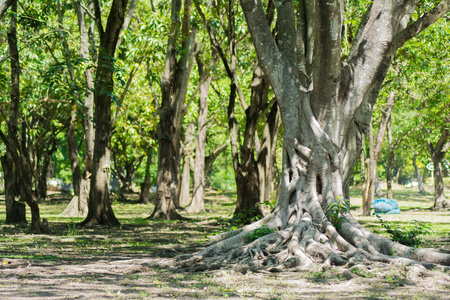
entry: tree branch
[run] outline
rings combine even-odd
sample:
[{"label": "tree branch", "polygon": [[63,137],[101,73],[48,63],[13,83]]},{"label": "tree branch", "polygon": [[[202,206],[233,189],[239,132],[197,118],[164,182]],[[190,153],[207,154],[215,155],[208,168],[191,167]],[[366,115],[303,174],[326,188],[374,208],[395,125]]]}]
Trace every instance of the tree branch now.
[{"label": "tree branch", "polygon": [[0,20],[1,20],[4,14],[7,10],[12,4],[14,0],[0,0]]},{"label": "tree branch", "polygon": [[392,44],[395,49],[397,49],[401,47],[410,39],[417,36],[420,33],[445,15],[450,9],[450,0],[444,0],[437,5],[432,9],[426,13],[420,18],[406,28],[400,32],[395,36]]}]

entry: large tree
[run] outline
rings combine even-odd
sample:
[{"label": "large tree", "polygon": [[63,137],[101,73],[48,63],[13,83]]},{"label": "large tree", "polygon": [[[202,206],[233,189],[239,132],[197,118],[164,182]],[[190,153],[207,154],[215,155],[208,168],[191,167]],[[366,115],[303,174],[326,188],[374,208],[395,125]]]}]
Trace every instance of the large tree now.
[{"label": "large tree", "polygon": [[[355,163],[359,156],[363,141],[369,127],[373,108],[394,55],[399,48],[448,12],[450,0],[442,1],[425,13],[421,13],[426,6],[416,9],[422,1],[414,0],[397,1],[387,0],[370,2],[354,36],[348,37],[352,42],[349,52],[343,46],[345,1],[329,0],[317,1],[299,0],[275,1],[277,16],[276,36],[274,37],[266,19],[266,15],[260,0],[240,0],[261,67],[273,89],[279,104],[284,130],[281,184],[277,204],[273,212],[257,222],[237,230],[215,236],[212,240],[213,244],[185,263],[199,262],[230,261],[235,260],[263,265],[305,266],[319,261],[339,265],[352,261],[366,260],[388,262],[399,261],[408,265],[416,260],[450,265],[450,255],[404,246],[373,234],[360,225],[340,201],[343,194],[343,188],[349,180]],[[261,236],[264,230],[271,233]]]},{"label": "large tree", "polygon": [[93,169],[88,206],[88,215],[81,225],[117,225],[119,222],[113,212],[109,195],[109,190],[112,123],[111,114],[111,110],[112,98],[114,90],[113,80],[114,68],[114,57],[118,40],[124,21],[128,0],[114,0],[111,5],[110,12],[108,16],[106,27],[103,28],[99,1],[94,1],[94,7],[96,23],[100,38],[100,44],[95,82],[94,103],[95,140],[94,144]]},{"label": "large tree", "polygon": [[181,130],[181,123],[191,102],[185,103],[189,80],[193,65],[193,60],[195,56],[195,44],[197,29],[191,26],[191,0],[171,0],[171,22],[164,68],[160,83],[161,93],[161,102],[158,106],[159,122],[157,131],[158,145],[157,197],[155,207],[149,218],[154,219],[160,218],[170,220],[182,218],[176,211],[174,203],[178,200],[180,193],[180,186]]}]

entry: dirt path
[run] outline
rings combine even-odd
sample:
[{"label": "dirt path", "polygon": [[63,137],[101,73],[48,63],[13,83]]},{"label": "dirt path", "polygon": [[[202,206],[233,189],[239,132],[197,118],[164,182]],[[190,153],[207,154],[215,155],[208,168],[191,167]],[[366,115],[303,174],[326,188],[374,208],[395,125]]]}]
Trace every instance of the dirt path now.
[{"label": "dirt path", "polygon": [[410,268],[401,268],[390,274],[385,274],[384,278],[374,277],[348,276],[343,269],[321,270],[314,272],[289,272],[277,273],[244,271],[238,268],[211,270],[195,273],[185,273],[173,268],[173,259],[153,258],[136,258],[121,260],[110,260],[106,259],[92,263],[68,265],[55,263],[51,265],[37,266],[27,261],[13,260],[4,265],[0,273],[0,298],[5,299],[125,299],[211,299],[215,298],[244,299],[447,299],[450,287],[450,275],[434,272],[430,272],[418,267]]}]

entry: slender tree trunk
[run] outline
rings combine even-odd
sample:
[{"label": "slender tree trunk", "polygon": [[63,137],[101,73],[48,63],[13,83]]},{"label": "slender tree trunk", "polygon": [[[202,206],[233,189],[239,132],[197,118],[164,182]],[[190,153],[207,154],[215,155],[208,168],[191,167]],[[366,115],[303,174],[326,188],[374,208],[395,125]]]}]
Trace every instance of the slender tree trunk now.
[{"label": "slender tree trunk", "polygon": [[[71,113],[67,135],[69,158],[71,166],[72,174],[72,183],[74,191],[74,196],[78,198],[80,194],[81,174],[78,156],[78,149],[75,136],[76,132],[75,129],[76,123],[77,109],[77,105],[76,100],[81,100],[78,91],[72,90],[75,96],[75,100],[72,100],[72,104]],[[57,2],[58,16],[58,20],[60,32],[59,32],[61,41],[63,46],[63,52],[66,63],[68,65],[69,77],[69,81],[73,89],[76,87],[76,82],[75,73],[71,63],[71,54],[66,37],[66,32],[63,24],[64,20],[64,11],[59,0]],[[78,3],[75,5],[79,5]]]},{"label": "slender tree trunk", "polygon": [[425,192],[422,180],[422,175],[421,177],[420,171],[417,165],[417,155],[416,153],[413,157],[413,165],[415,170],[416,176],[418,183],[419,192],[420,194],[424,194]]},{"label": "slender tree trunk", "polygon": [[441,209],[445,209],[450,207],[450,201],[445,197],[444,192],[444,187],[442,171],[442,161],[446,153],[450,147],[450,130],[444,129],[442,132],[439,140],[435,147],[430,141],[427,145],[430,154],[433,162],[434,170],[434,176],[435,198],[435,202],[432,208],[438,210]]},{"label": "slender tree trunk", "polygon": [[392,186],[393,175],[394,161],[394,148],[392,136],[391,125],[391,118],[389,118],[389,123],[388,121],[387,127],[388,143],[389,153],[386,171],[387,192],[387,196],[389,199],[393,199]]},{"label": "slender tree trunk", "polygon": [[394,179],[394,183],[395,181],[398,185],[400,182],[399,183],[402,168],[400,166],[397,171],[397,173]]},{"label": "slender tree trunk", "polygon": [[71,166],[72,174],[72,183],[74,191],[74,196],[79,197],[80,193],[81,175],[80,167],[78,157],[78,149],[75,137],[76,110],[74,107],[71,111],[71,117],[69,125],[67,137],[68,141],[68,146],[69,158]]},{"label": "slender tree trunk", "polygon": [[[85,95],[83,109],[83,124],[85,148],[85,166],[79,185],[79,196],[75,195],[67,207],[61,215],[73,217],[85,216],[88,208],[87,206],[89,199],[90,184],[91,179],[93,162],[94,142],[94,127],[93,123],[94,115],[94,88],[93,69],[87,68],[84,73],[86,89],[83,95]],[[78,52],[80,59],[87,61],[91,61],[89,49],[90,47],[95,48],[95,43],[89,43],[89,39],[88,26],[85,20],[87,13],[83,10],[78,2],[73,3],[77,14],[78,26],[80,34],[80,47]],[[73,147],[70,152],[71,156],[75,155]],[[76,179],[77,176],[74,172],[73,175]],[[72,110],[72,117],[75,112]]]},{"label": "slender tree trunk", "polygon": [[396,93],[393,92],[389,97],[382,113],[382,118],[380,122],[379,127],[377,134],[375,144],[374,141],[373,126],[371,121],[369,132],[369,153],[368,182],[368,186],[367,197],[366,202],[363,203],[363,215],[366,216],[370,215],[370,209],[375,196],[376,186],[376,180],[377,176],[376,171],[376,167],[382,148],[384,138],[384,134],[396,99]]},{"label": "slender tree trunk", "polygon": [[[208,99],[209,89],[212,78],[209,74],[209,69],[207,70],[208,74],[205,74],[204,65],[197,54],[197,64],[199,72],[199,76],[201,79],[199,90],[199,98],[197,124],[197,136],[195,146],[195,156],[193,178],[193,188],[191,205],[185,209],[189,212],[194,213],[205,211],[205,204],[204,200],[205,188],[205,154],[208,113]],[[215,64],[215,61],[210,63]]]},{"label": "slender tree trunk", "polygon": [[376,162],[374,159],[374,146],[373,127],[371,122],[368,135],[369,141],[369,156],[367,166],[367,177],[364,194],[367,197],[363,197],[363,201],[362,206],[363,210],[362,215],[365,216],[369,216],[370,214],[371,205],[373,201],[374,194],[375,188]]},{"label": "slender tree trunk", "polygon": [[185,207],[190,204],[191,200],[189,192],[190,188],[190,181],[191,163],[193,152],[194,142],[195,144],[194,137],[194,133],[195,127],[193,123],[189,123],[186,130],[185,137],[185,143],[183,149],[183,169],[181,178],[180,191],[179,199],[175,199],[174,204],[177,208],[181,207]]},{"label": "slender tree trunk", "polygon": [[151,199],[150,188],[151,190],[150,171],[151,158],[151,154],[150,150],[148,151],[147,152],[147,156],[145,172],[145,176],[144,181],[141,185],[140,197],[139,198],[139,203],[147,204],[150,203]]}]

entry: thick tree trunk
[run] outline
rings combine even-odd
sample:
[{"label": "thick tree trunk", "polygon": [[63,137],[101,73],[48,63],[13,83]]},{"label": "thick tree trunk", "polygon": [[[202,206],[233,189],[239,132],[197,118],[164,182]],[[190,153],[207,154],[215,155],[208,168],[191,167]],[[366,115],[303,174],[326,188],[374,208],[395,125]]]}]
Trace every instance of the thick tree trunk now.
[{"label": "thick tree trunk", "polygon": [[170,220],[179,219],[182,217],[176,212],[174,204],[176,197],[178,197],[179,167],[177,163],[178,160],[173,158],[179,156],[179,150],[173,148],[172,140],[165,140],[159,139],[158,162],[157,191],[157,201],[154,210],[148,219],[163,219]]},{"label": "thick tree trunk", "polygon": [[[180,143],[180,132],[182,120],[190,103],[185,104],[185,100],[189,81],[190,74],[192,69],[197,32],[195,28],[190,29],[191,9],[191,0],[184,1],[184,10],[181,14],[182,0],[172,0],[171,27],[171,31],[169,36],[166,57],[165,69],[161,81],[161,90],[162,92],[161,103],[159,110],[158,138],[159,142],[158,161],[158,188],[156,204],[153,212],[151,213],[150,218],[161,218],[169,220],[182,217],[175,210],[174,200],[179,199],[180,189],[180,180],[179,178],[181,150]],[[181,38],[181,47],[177,47],[177,38]],[[179,21],[182,14],[182,22]],[[177,60],[178,55],[181,57]]]},{"label": "thick tree trunk", "polygon": [[114,57],[119,34],[123,24],[128,0],[113,0],[104,32],[101,23],[100,7],[98,1],[94,1],[95,13],[97,25],[100,35],[100,45],[95,84],[95,106],[94,119],[96,124],[94,144],[93,170],[92,175],[88,206],[88,214],[85,220],[80,224],[89,226],[98,225],[116,225],[120,224],[113,212],[109,193],[109,189],[111,154],[111,134],[112,130],[111,113],[111,100],[114,89],[113,83]]},{"label": "thick tree trunk", "polygon": [[207,264],[229,262],[243,263],[264,267],[277,266],[276,270],[296,267],[303,270],[310,270],[312,264],[348,266],[369,261],[377,261],[386,263],[403,265],[420,264],[432,269],[434,263],[450,265],[450,255],[401,245],[372,234],[358,223],[352,216],[347,204],[341,199],[344,184],[348,179],[361,150],[363,138],[369,126],[373,107],[396,50],[411,38],[441,17],[449,10],[449,1],[443,1],[434,9],[406,27],[417,2],[376,1],[371,4],[353,41],[352,49],[346,62],[342,63],[342,31],[345,4],[341,1],[301,1],[295,12],[293,1],[275,2],[278,21],[276,42],[273,36],[260,0],[240,0],[260,63],[273,89],[279,103],[284,130],[283,165],[279,199],[274,211],[259,221],[234,231],[212,237],[209,246],[181,264],[188,267],[203,262]]},{"label": "thick tree trunk", "polygon": [[6,216],[5,223],[10,224],[27,223],[26,216],[25,204],[16,201],[15,198],[17,192],[16,191],[14,183],[15,172],[14,169],[14,164],[11,157],[8,153],[1,157],[2,169],[4,174],[5,190],[4,189],[5,197]]}]

